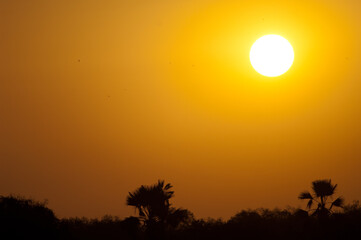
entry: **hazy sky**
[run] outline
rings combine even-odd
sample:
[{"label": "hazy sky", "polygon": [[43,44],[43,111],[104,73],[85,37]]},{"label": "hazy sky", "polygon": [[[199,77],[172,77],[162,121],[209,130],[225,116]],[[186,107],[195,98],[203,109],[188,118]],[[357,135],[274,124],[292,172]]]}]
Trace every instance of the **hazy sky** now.
[{"label": "hazy sky", "polygon": [[[343,195],[348,203],[361,198],[361,46],[361,2],[353,0],[260,1],[160,0],[52,0],[0,0],[0,194],[17,194],[39,200],[48,199],[49,205],[59,217],[79,216],[96,217],[108,214],[124,217],[134,214],[134,209],[125,205],[126,194],[142,184],[151,184],[162,178],[173,184],[175,192],[174,206],[188,208],[198,217],[229,217],[241,209],[267,207],[306,206],[296,198],[300,192],[310,188],[311,180],[329,178],[340,185],[338,193]],[[254,71],[249,60],[249,52],[252,45],[258,38],[267,34],[279,34],[289,40],[295,51],[294,65],[286,74],[276,78],[266,78]]]}]

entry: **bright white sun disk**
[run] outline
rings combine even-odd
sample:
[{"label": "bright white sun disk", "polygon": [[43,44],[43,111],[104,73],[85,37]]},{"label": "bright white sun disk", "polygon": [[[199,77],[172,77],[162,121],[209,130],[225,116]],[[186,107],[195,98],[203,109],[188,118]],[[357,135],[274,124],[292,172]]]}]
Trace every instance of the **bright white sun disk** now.
[{"label": "bright white sun disk", "polygon": [[284,38],[278,35],[267,35],[258,39],[252,46],[250,53],[250,60],[252,65],[257,72],[265,76],[270,77],[274,77],[279,76],[285,73],[292,66],[294,59],[294,52],[291,44]]}]

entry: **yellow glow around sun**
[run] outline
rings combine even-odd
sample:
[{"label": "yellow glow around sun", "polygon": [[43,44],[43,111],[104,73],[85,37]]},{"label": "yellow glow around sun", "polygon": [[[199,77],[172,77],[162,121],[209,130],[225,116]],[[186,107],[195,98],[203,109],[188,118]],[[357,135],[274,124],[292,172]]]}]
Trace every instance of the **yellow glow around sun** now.
[{"label": "yellow glow around sun", "polygon": [[284,38],[278,35],[267,35],[258,39],[252,46],[250,53],[250,60],[252,65],[257,72],[265,76],[270,77],[276,77],[281,75],[288,71],[288,69],[292,66],[294,58],[294,52],[291,44]]}]

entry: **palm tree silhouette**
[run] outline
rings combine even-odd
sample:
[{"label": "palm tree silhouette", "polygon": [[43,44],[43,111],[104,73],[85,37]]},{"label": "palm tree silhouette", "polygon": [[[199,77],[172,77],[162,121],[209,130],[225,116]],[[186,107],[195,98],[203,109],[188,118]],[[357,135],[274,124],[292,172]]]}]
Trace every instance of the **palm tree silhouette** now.
[{"label": "palm tree silhouette", "polygon": [[141,220],[147,225],[154,223],[164,223],[169,213],[170,207],[169,199],[174,196],[174,191],[171,191],[172,185],[169,183],[165,184],[163,180],[158,180],[157,184],[149,186],[145,186],[143,185],[128,195],[126,200],[126,204],[130,206],[134,206],[138,211],[140,220]]},{"label": "palm tree silhouette", "polygon": [[[344,200],[341,196],[333,200],[333,196],[336,190],[337,184],[333,185],[330,180],[317,180],[312,182],[312,186],[313,194],[307,191],[301,192],[298,198],[302,200],[307,199],[309,200],[307,204],[307,208],[311,211],[313,211],[312,215],[321,216],[326,216],[332,213],[332,209],[335,205],[335,207],[343,207]],[[310,209],[314,203],[317,203],[317,209]],[[334,201],[328,201],[329,198]],[[329,205],[329,207],[326,206]]]},{"label": "palm tree silhouette", "polygon": [[189,225],[194,219],[192,213],[186,209],[172,207],[169,201],[174,195],[174,191],[171,190],[172,186],[170,183],[165,184],[163,180],[158,180],[158,183],[150,186],[145,186],[143,185],[133,192],[129,192],[126,201],[127,205],[134,206],[139,215],[139,220],[143,222],[145,232],[148,239],[153,239],[160,240],[165,239],[166,232],[170,229],[174,229],[182,225]]}]

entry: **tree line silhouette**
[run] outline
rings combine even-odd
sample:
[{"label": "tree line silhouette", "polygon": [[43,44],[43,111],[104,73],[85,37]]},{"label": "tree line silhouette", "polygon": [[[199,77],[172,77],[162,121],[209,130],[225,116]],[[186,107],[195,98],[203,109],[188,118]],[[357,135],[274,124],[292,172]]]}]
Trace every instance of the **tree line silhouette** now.
[{"label": "tree line silhouette", "polygon": [[334,197],[337,185],[332,184],[330,180],[317,180],[312,182],[312,192],[304,191],[297,197],[302,200],[307,200],[306,210],[300,209],[271,210],[267,209],[243,210],[226,221],[219,219],[196,219],[192,213],[186,209],[173,207],[170,201],[174,196],[173,186],[160,179],[156,184],[148,186],[143,185],[134,191],[129,193],[126,199],[126,204],[135,208],[138,216],[122,219],[112,216],[105,216],[100,219],[74,218],[58,219],[52,210],[47,207],[47,202],[40,202],[25,198],[10,196],[0,196],[0,239],[90,239],[158,240],[179,239],[193,240],[198,239],[316,239],[354,239],[361,238],[361,206],[358,201],[345,205],[343,197]]}]

